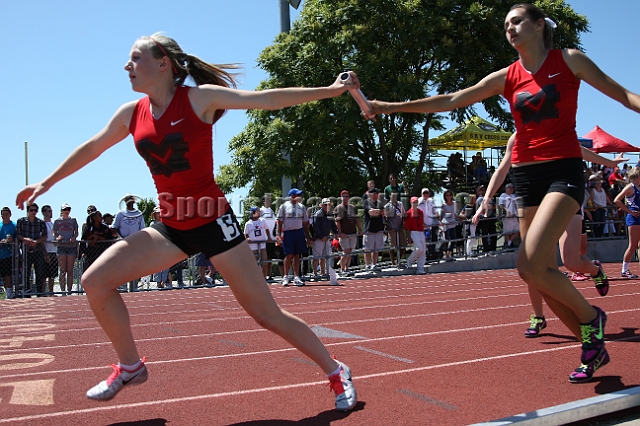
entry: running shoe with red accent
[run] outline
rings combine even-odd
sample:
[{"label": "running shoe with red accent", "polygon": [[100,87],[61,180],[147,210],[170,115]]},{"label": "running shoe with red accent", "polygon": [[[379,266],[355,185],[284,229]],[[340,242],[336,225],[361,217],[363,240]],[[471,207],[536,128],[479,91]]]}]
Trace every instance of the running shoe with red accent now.
[{"label": "running shoe with red accent", "polygon": [[330,388],[334,393],[336,397],[335,402],[336,409],[340,411],[349,411],[353,409],[357,402],[357,394],[352,382],[351,370],[346,365],[339,361],[336,361],[340,364],[341,368],[339,372],[328,377],[330,382]]},{"label": "running shoe with red accent", "polygon": [[142,384],[148,379],[148,372],[144,363],[147,358],[143,358],[140,365],[137,369],[130,371],[119,365],[112,364],[113,372],[108,378],[107,380],[101,382],[97,385],[87,391],[86,396],[90,399],[106,401],[111,399],[125,386]]},{"label": "running shoe with red accent", "polygon": [[638,277],[638,275],[634,274],[629,270],[626,271],[621,273],[621,276],[624,278],[633,279],[637,279]]},{"label": "running shoe with red accent", "polygon": [[586,276],[580,272],[576,272],[570,277],[571,281],[585,281],[589,279],[590,278]]},{"label": "running shoe with red accent", "polygon": [[597,312],[597,317],[589,323],[585,324],[580,324],[582,341],[581,366],[576,369],[570,376],[569,381],[573,383],[582,383],[591,380],[594,372],[598,369],[605,365],[610,361],[609,356],[605,348],[604,333],[607,317],[606,313],[595,305],[594,307]]},{"label": "running shoe with red accent", "polygon": [[530,326],[525,332],[525,337],[531,338],[539,336],[542,329],[546,328],[547,324],[544,317],[537,317],[531,314],[530,321]]},{"label": "running shoe with red accent", "polygon": [[601,263],[597,260],[592,261],[596,267],[597,266],[599,270],[597,274],[591,277],[594,281],[596,290],[601,297],[607,295],[609,288],[609,282],[607,276],[602,268]]}]

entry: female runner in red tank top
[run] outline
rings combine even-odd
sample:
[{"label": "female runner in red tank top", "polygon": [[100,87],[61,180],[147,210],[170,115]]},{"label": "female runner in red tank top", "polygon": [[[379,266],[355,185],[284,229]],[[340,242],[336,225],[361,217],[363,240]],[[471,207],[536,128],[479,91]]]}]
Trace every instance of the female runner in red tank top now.
[{"label": "female runner in red tank top", "polygon": [[575,128],[578,90],[581,79],[631,110],[640,112],[640,96],[628,91],[605,74],[583,53],[575,49],[552,50],[552,34],[555,24],[537,7],[524,3],[513,6],[505,18],[504,27],[508,41],[518,53],[520,59],[508,67],[488,75],[474,86],[454,93],[405,102],[372,101],[371,119],[375,114],[398,112],[430,113],[448,111],[475,103],[495,95],[502,95],[509,101],[517,130],[512,159],[516,189],[518,194],[520,223],[523,240],[518,253],[517,266],[520,277],[542,294],[547,304],[574,335],[582,336],[581,364],[568,378],[573,383],[591,380],[594,371],[610,361],[604,343],[605,313],[599,308],[591,306],[566,276],[559,271],[556,260],[556,244],[581,204],[584,194],[580,148]]},{"label": "female runner in red tank top", "polygon": [[[147,95],[142,99],[124,104],[98,134],[81,145],[49,176],[41,182],[25,187],[17,196],[16,203],[21,209],[25,202],[31,203],[59,181],[82,168],[131,133],[137,150],[146,161],[157,187],[162,221],[130,236],[120,243],[112,245],[83,275],[82,283],[95,316],[114,346],[120,362],[110,377],[89,390],[86,397],[98,400],[107,400],[113,397],[126,385],[143,383],[147,378],[147,370],[138,353],[131,331],[127,309],[117,289],[122,283],[170,267],[190,255],[201,252],[207,256],[226,280],[239,303],[256,322],[279,335],[318,364],[327,375],[336,397],[336,408],[343,411],[353,409],[357,401],[349,367],[333,359],[322,343],[302,320],[281,309],[274,300],[234,215],[223,194],[214,181],[212,150],[212,125],[229,109],[277,109],[315,100],[339,96],[347,89],[360,86],[354,73],[352,82],[345,86],[338,77],[331,86],[319,88],[289,88],[255,91],[236,90],[233,76],[223,69],[233,66],[215,66],[184,52],[174,40],[160,34],[136,40],[125,65],[133,90]],[[192,76],[198,87],[183,87],[186,76]]]}]

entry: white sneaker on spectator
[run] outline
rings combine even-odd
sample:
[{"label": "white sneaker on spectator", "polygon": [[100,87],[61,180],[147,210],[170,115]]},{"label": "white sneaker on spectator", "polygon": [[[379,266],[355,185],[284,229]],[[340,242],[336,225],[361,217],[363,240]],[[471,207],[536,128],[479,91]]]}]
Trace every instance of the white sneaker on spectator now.
[{"label": "white sneaker on spectator", "polygon": [[294,277],[293,281],[294,285],[299,286],[303,286],[305,285],[303,281],[298,276],[294,276]]},{"label": "white sneaker on spectator", "polygon": [[286,277],[283,277],[282,282],[282,286],[288,286],[290,282],[290,278],[288,276],[284,276]]}]

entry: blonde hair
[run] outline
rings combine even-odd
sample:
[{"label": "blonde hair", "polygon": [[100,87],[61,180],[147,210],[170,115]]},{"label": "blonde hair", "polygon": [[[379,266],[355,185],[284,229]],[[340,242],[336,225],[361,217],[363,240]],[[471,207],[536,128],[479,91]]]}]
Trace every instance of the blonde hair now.
[{"label": "blonde hair", "polygon": [[[175,40],[160,33],[156,33],[151,36],[140,37],[140,40],[147,42],[145,47],[149,49],[153,57],[157,59],[162,59],[165,55],[169,58],[174,75],[175,85],[179,86],[183,85],[187,77],[191,76],[197,85],[210,84],[226,87],[237,87],[236,81],[233,74],[224,70],[230,70],[242,68],[237,64],[216,64],[208,63],[193,55],[185,53]],[[217,110],[214,116],[214,122],[218,120],[227,110]]]},{"label": "blonde hair", "polygon": [[639,177],[640,177],[640,166],[635,166],[627,173],[628,177],[629,181],[630,181]]}]

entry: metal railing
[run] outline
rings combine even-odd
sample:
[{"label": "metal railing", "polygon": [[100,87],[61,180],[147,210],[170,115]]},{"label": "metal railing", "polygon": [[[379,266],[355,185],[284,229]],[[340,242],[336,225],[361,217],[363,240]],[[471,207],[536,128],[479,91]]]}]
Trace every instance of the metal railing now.
[{"label": "metal railing", "polygon": [[[48,296],[55,295],[84,294],[81,279],[82,274],[113,241],[99,241],[93,242],[77,241],[76,246],[76,254],[71,275],[71,287],[61,288],[59,268],[50,265],[43,247],[33,250],[16,242],[10,243],[0,243],[0,256],[3,248],[10,247],[11,279],[14,297]],[[123,283],[122,291],[141,291],[207,287],[226,285],[224,279],[214,269],[203,276],[200,273],[202,268],[196,265],[196,255],[168,268],[169,275],[165,282],[157,274],[141,277],[131,283]],[[477,229],[475,236],[465,232],[464,227],[458,238],[446,240],[439,236],[437,242],[433,242],[426,238],[427,253],[426,264],[443,261],[444,245],[453,244],[453,259],[468,258],[517,250],[517,246],[512,248],[501,247],[500,240],[504,241],[504,234],[500,231],[482,236]],[[363,258],[366,251],[362,243],[362,236],[358,235],[358,246],[348,255],[341,251],[337,251],[315,256],[311,248],[300,256],[302,276],[312,280],[328,279],[328,276],[319,276],[312,266],[315,259],[333,263],[335,271],[339,271],[339,260],[344,256],[351,256],[348,269],[350,273],[372,272],[365,271]],[[609,212],[603,221],[598,222],[586,220],[585,224],[589,240],[594,241],[609,239],[627,239],[627,229],[624,218],[611,217]],[[395,237],[398,244],[394,247],[390,246],[389,232],[407,232],[406,231],[384,231],[383,247],[377,247],[373,250],[380,253],[377,265],[383,268],[395,268],[402,269],[413,248],[410,244],[400,246],[401,238]],[[272,277],[271,282],[277,282],[276,277],[281,277],[278,266],[284,263],[284,258],[264,258],[255,259],[259,266],[270,264],[268,276]],[[492,238],[496,240],[495,251],[483,246],[483,238]],[[595,226],[603,226],[606,232],[596,237]],[[395,264],[392,264],[390,254],[393,250]],[[258,252],[262,253],[262,245],[267,243],[260,243]],[[49,280],[53,285],[48,287]],[[54,267],[55,271],[47,270]]]}]

